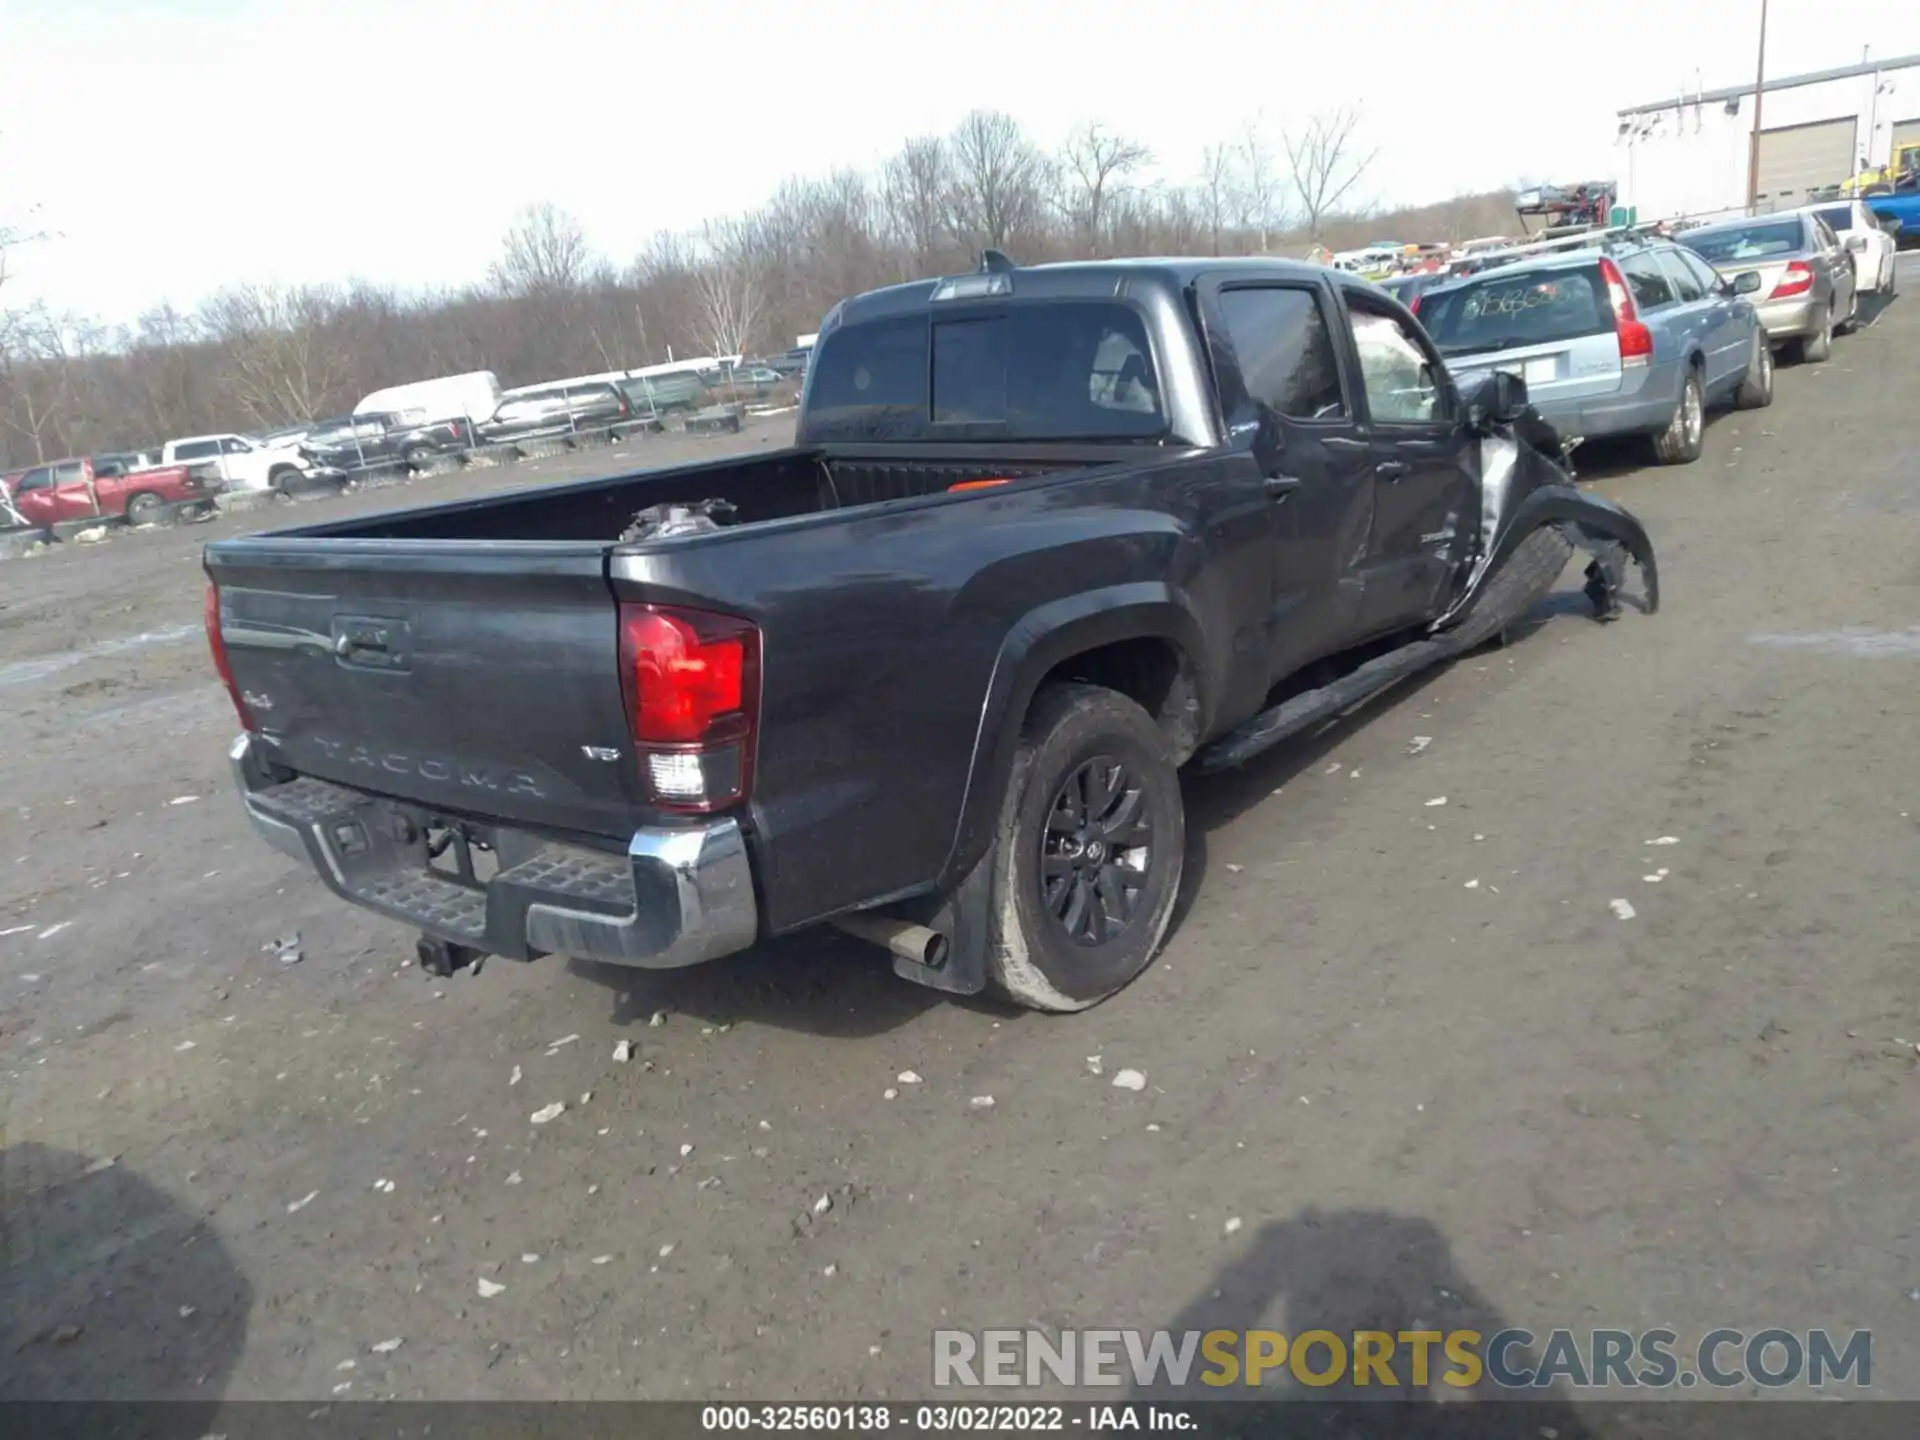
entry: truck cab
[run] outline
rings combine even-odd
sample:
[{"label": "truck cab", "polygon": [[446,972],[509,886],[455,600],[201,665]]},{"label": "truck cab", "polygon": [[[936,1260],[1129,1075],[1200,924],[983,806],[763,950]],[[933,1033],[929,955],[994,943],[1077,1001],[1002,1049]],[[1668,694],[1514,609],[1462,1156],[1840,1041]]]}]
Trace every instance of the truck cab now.
[{"label": "truck cab", "polygon": [[274,445],[236,432],[172,439],[163,446],[161,460],[164,465],[210,466],[229,489],[262,492],[284,490],[314,470],[314,465],[296,443]]}]

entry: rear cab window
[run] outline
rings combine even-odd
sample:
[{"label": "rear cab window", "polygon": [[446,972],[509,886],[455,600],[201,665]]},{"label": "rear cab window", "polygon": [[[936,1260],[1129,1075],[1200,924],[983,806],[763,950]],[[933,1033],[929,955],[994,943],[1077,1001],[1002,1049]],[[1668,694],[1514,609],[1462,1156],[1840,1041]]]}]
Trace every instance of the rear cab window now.
[{"label": "rear cab window", "polygon": [[1496,271],[1462,284],[1422,294],[1419,320],[1443,355],[1468,355],[1563,341],[1611,332],[1615,323],[1596,259],[1579,266],[1517,273]]},{"label": "rear cab window", "polygon": [[1168,429],[1146,327],[1132,307],[1111,301],[1035,301],[856,322],[829,334],[812,366],[808,428],[817,438],[834,440],[977,439],[1124,441],[1160,439]]}]

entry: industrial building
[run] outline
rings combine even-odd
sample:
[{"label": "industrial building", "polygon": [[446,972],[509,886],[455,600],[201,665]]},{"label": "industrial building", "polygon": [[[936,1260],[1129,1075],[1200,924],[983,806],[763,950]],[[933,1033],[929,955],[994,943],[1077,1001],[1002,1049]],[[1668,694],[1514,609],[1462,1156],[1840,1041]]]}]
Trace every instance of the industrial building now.
[{"label": "industrial building", "polygon": [[[1865,165],[1886,165],[1896,144],[1920,139],[1920,55],[1910,55],[1764,81],[1758,156],[1758,208],[1766,212],[1806,204],[1807,192],[1843,181]],[[1750,82],[1717,89],[1695,89],[1618,112],[1618,197],[1641,221],[1743,208],[1748,202],[1756,87]]]}]

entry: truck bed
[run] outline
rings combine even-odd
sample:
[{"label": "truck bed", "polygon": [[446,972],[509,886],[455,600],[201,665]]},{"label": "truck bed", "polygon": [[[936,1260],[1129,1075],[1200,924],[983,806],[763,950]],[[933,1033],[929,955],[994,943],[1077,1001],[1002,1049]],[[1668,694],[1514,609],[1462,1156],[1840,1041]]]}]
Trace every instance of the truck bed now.
[{"label": "truck bed", "polygon": [[[910,453],[879,447],[863,450],[791,448],[760,456],[658,471],[640,471],[565,485],[525,489],[278,533],[289,537],[344,539],[575,542],[614,543],[642,508],[723,498],[737,507],[730,523],[740,526],[824,512],[916,499],[946,492],[956,484],[990,478],[1022,479],[1086,467],[1055,454],[1043,460],[1014,451],[996,455],[976,446],[966,459],[928,457],[923,444]],[[1090,455],[1084,466],[1101,463]]]}]

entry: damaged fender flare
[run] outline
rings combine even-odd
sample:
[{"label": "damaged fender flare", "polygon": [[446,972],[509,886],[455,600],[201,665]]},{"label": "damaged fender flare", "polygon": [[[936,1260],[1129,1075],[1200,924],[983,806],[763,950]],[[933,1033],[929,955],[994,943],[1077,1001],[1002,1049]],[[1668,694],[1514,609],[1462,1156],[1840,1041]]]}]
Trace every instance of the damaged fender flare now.
[{"label": "damaged fender flare", "polygon": [[[1641,523],[1630,513],[1607,499],[1580,491],[1568,483],[1540,485],[1522,499],[1501,530],[1488,563],[1482,567],[1474,582],[1432,627],[1433,634],[1453,628],[1466,618],[1485,586],[1486,580],[1500,569],[1523,540],[1532,532],[1546,525],[1557,526],[1576,545],[1594,555],[1607,568],[1604,550],[1610,541],[1624,547],[1641,572],[1647,614],[1657,612],[1659,605],[1658,569],[1652,545]],[[1617,585],[1618,575],[1609,575],[1609,582]]]}]

